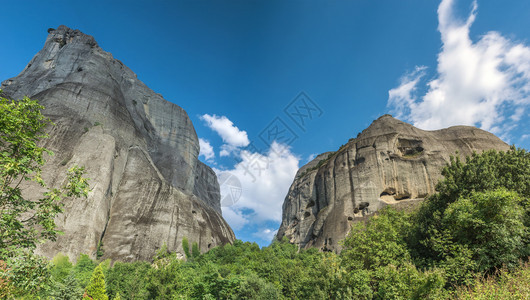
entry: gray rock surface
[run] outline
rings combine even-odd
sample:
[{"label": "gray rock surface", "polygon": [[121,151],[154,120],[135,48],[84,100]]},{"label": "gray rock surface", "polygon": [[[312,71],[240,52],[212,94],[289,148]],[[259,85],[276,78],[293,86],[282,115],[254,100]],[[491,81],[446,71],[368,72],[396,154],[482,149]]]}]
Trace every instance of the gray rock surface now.
[{"label": "gray rock surface", "polygon": [[333,250],[340,251],[339,241],[347,235],[353,222],[361,220],[369,216],[386,205],[393,205],[397,207],[410,207],[435,191],[435,185],[441,177],[441,170],[449,161],[451,155],[457,154],[462,157],[489,149],[508,150],[509,146],[491,133],[469,126],[457,126],[435,131],[425,131],[396,119],[389,115],[385,115],[376,120],[355,139],[351,139],[336,152],[329,152],[320,155],[299,170],[284,201],[282,221],[276,237],[280,240],[284,237],[303,248],[316,247],[322,250]]},{"label": "gray rock surface", "polygon": [[[18,76],[4,81],[1,87],[9,97],[17,99],[26,95],[39,100],[46,108],[44,112],[56,125],[50,129],[50,137],[46,142],[46,147],[55,152],[44,168],[45,179],[53,186],[65,181],[65,171],[74,164],[85,166],[92,188],[88,199],[66,199],[65,212],[57,218],[58,228],[66,233],[53,242],[40,245],[37,252],[51,257],[60,251],[75,259],[81,252],[94,256],[98,243],[103,242],[104,258],[126,261],[149,260],[164,243],[172,250],[182,253],[181,239],[186,236],[191,243],[197,242],[202,252],[217,245],[233,242],[235,236],[221,215],[219,186],[214,171],[198,160],[199,148],[198,138],[190,119],[182,108],[165,100],[140,81],[132,71],[99,47],[93,37],[60,25],[56,30],[50,30],[45,45]],[[30,197],[39,191],[29,186],[25,191]]]}]

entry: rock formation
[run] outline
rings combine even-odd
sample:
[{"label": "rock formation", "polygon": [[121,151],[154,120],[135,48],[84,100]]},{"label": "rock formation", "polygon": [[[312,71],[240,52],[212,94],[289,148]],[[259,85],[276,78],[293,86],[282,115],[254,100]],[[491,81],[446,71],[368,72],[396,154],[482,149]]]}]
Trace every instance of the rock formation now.
[{"label": "rock formation", "polygon": [[[58,228],[65,232],[54,243],[48,242],[38,247],[37,252],[51,257],[61,251],[74,259],[82,252],[94,256],[98,245],[102,245],[103,257],[121,261],[150,260],[158,249],[165,243],[169,249],[183,254],[181,240],[186,236],[191,243],[197,242],[202,252],[214,246],[232,242],[235,238],[231,229],[221,216],[219,187],[215,173],[207,166],[198,161],[199,145],[197,136],[190,119],[182,108],[165,100],[142,83],[129,68],[99,47],[93,37],[63,26],[56,29],[48,29],[49,35],[43,48],[17,77],[4,81],[1,87],[10,98],[17,99],[26,95],[39,100],[45,107],[45,113],[56,125],[49,129],[50,138],[45,141],[45,146],[54,152],[43,169],[46,181],[53,186],[65,181],[65,171],[74,164],[85,166],[92,189],[87,199],[65,199],[65,212],[57,218]],[[37,190],[27,187],[26,195],[36,197]]]},{"label": "rock formation", "polygon": [[424,131],[396,119],[389,115],[385,115],[376,120],[355,139],[351,139],[336,152],[329,152],[320,155],[299,170],[284,201],[282,222],[276,238],[287,237],[289,241],[303,248],[316,247],[325,250],[340,250],[339,241],[345,237],[351,228],[352,223],[372,214],[386,205],[405,206],[413,205],[427,196],[435,192],[435,185],[441,177],[441,169],[449,162],[450,156],[456,153],[462,157],[489,149],[508,150],[509,146],[491,133],[470,126],[457,126],[435,131]]}]

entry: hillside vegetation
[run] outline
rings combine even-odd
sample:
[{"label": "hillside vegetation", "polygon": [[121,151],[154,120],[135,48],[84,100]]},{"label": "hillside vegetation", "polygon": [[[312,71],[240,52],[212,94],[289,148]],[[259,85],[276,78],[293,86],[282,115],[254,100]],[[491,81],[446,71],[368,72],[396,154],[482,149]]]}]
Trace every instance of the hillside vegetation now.
[{"label": "hillside vegetation", "polygon": [[[187,261],[177,259],[175,254],[161,249],[152,262],[116,263],[111,266],[109,261],[95,262],[83,254],[74,265],[63,255],[56,256],[46,270],[47,277],[37,294],[44,299],[87,299],[196,299],[476,299],[530,299],[530,270],[527,260],[530,255],[529,236],[530,220],[530,154],[524,150],[512,148],[509,152],[491,151],[473,155],[464,162],[455,157],[443,171],[444,178],[437,186],[437,194],[430,196],[415,212],[405,212],[386,208],[365,222],[356,223],[347,238],[342,242],[344,250],[340,254],[320,252],[315,249],[301,250],[286,241],[276,241],[267,247],[260,248],[257,244],[239,241],[201,254],[196,251],[189,252]],[[0,288],[10,285],[9,280],[0,281]],[[36,295],[27,295],[28,300]]]}]

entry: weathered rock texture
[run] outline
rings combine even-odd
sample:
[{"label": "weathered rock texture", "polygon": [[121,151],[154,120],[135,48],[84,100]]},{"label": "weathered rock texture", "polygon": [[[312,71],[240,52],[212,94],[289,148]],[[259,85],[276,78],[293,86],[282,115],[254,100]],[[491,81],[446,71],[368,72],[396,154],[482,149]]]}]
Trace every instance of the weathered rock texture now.
[{"label": "weathered rock texture", "polygon": [[[202,252],[214,246],[231,242],[235,239],[233,232],[221,216],[219,186],[214,172],[207,166],[198,161],[199,145],[195,130],[185,111],[180,107],[165,100],[140,81],[132,71],[99,47],[93,37],[63,26],[50,30],[44,47],[18,76],[2,82],[2,88],[9,97],[16,99],[26,95],[37,99],[46,107],[45,113],[56,125],[50,129],[50,136],[45,146],[55,152],[44,168],[45,179],[53,186],[65,181],[65,171],[74,164],[85,166],[92,188],[88,199],[67,199],[64,213],[57,218],[58,227],[65,232],[56,242],[43,244],[37,249],[41,254],[52,256],[60,251],[75,259],[81,253],[95,254],[97,245],[102,241],[104,257],[124,261],[149,260],[164,243],[172,250],[182,253],[181,239],[186,236],[191,243],[197,242]],[[36,197],[36,191],[29,188],[25,192]]]},{"label": "weathered rock texture", "polygon": [[360,220],[387,205],[406,206],[412,205],[435,192],[435,185],[441,177],[441,170],[456,152],[462,157],[489,149],[508,150],[509,146],[491,133],[470,126],[459,126],[433,131],[424,131],[396,119],[389,115],[384,115],[375,121],[356,138],[351,140],[336,152],[329,152],[320,155],[299,170],[283,204],[283,219],[276,238],[288,237],[289,241],[303,248],[316,247],[325,250],[341,250],[338,242],[346,236],[353,222]]}]

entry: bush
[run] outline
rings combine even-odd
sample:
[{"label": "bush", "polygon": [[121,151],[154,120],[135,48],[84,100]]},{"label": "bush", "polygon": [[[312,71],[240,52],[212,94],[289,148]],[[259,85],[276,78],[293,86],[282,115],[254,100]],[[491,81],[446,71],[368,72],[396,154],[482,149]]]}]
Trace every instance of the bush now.
[{"label": "bush", "polygon": [[[530,219],[530,154],[524,150],[512,148],[508,152],[487,151],[481,154],[474,154],[463,163],[460,159],[452,157],[451,163],[441,171],[444,179],[440,181],[436,188],[438,192],[426,199],[413,219],[414,224],[408,243],[414,261],[421,267],[438,266],[447,270],[452,283],[469,283],[474,271],[490,271],[505,264],[513,266],[519,259],[530,255],[530,237],[529,233]],[[463,267],[458,268],[458,263],[464,263]]]},{"label": "bush", "polygon": [[509,300],[519,300],[530,299],[530,264],[526,263],[527,264],[521,264],[519,269],[511,272],[504,268],[495,273],[494,276],[488,276],[485,278],[477,278],[475,285],[466,287],[458,287],[455,299],[482,300],[490,299]]},{"label": "bush", "polygon": [[391,265],[399,266],[405,262],[411,261],[405,238],[409,231],[412,225],[407,214],[403,212],[399,212],[390,207],[383,209],[376,215],[370,218],[366,223],[360,222],[355,223],[347,237],[342,241],[344,249],[341,254],[345,264],[360,262],[363,269],[374,270],[381,266]]},{"label": "bush", "polygon": [[462,198],[448,205],[442,218],[442,226],[456,243],[467,246],[473,252],[473,260],[477,262],[479,271],[483,272],[505,265],[512,268],[517,265],[518,261],[524,254],[525,241],[528,235],[528,229],[523,225],[524,209],[519,205],[521,201],[519,195],[515,192],[511,192],[501,189],[496,191],[478,192],[473,192],[468,197]]}]

